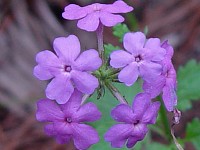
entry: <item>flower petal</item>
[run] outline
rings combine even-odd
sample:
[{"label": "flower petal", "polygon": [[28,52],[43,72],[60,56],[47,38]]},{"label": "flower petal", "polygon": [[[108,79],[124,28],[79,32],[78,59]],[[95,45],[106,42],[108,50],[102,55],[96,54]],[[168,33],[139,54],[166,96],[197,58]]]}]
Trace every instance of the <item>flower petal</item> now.
[{"label": "flower petal", "polygon": [[125,142],[131,134],[131,133],[133,129],[133,125],[131,124],[117,124],[113,126],[106,132],[106,134],[104,136],[105,141],[110,142],[111,142],[111,144],[113,147],[120,148],[124,145]]},{"label": "flower petal", "polygon": [[86,71],[92,71],[96,70],[101,66],[102,62],[101,58],[99,56],[98,52],[96,50],[92,49],[88,50],[87,50],[82,53],[81,54],[76,60],[75,63],[75,68],[79,69],[77,70]]},{"label": "flower petal", "polygon": [[57,104],[53,101],[48,99],[42,99],[37,102],[37,108],[36,117],[38,121],[47,122],[52,122],[56,120],[63,120],[64,116],[63,112],[61,110]]},{"label": "flower petal", "polygon": [[161,45],[161,47],[165,49],[166,50],[166,54],[165,57],[169,57],[167,58],[171,59],[174,53],[174,49],[173,48],[168,42],[169,41],[164,41]]},{"label": "flower petal", "polygon": [[55,136],[57,132],[56,132],[54,128],[53,123],[49,124],[48,124],[44,126],[44,130],[47,135],[50,136]]},{"label": "flower petal", "polygon": [[46,67],[42,67],[41,65],[38,65],[34,67],[34,71],[33,72],[34,76],[41,80],[46,80],[50,79],[54,77],[49,71]]},{"label": "flower petal", "polygon": [[76,89],[74,89],[74,91],[70,98],[67,102],[67,103],[60,105],[61,110],[64,112],[65,116],[66,117],[70,117],[75,113],[76,113],[80,106],[81,105],[82,97],[83,94]]},{"label": "flower petal", "polygon": [[162,66],[160,64],[148,61],[144,61],[140,64],[139,68],[140,74],[143,79],[144,80],[150,83],[154,82],[157,78],[160,74],[161,75],[162,70]]},{"label": "flower petal", "polygon": [[142,140],[144,138],[148,131],[147,125],[145,124],[140,123],[136,125],[135,125],[133,130],[132,135],[133,136],[138,138],[138,140]]},{"label": "flower petal", "polygon": [[115,68],[119,68],[124,67],[130,63],[132,61],[133,57],[132,55],[123,50],[119,50],[112,52],[110,56],[111,60],[110,61],[110,65]]},{"label": "flower petal", "polygon": [[98,109],[96,105],[93,103],[89,102],[89,103],[82,105],[78,110],[73,116],[73,120],[76,122],[90,122],[98,120],[101,118],[101,113]]},{"label": "flower petal", "polygon": [[123,82],[128,86],[132,86],[130,85],[134,84],[137,79],[139,75],[139,73],[137,63],[132,63],[130,64],[121,70],[118,76],[119,80],[119,81]]},{"label": "flower petal", "polygon": [[73,133],[72,124],[74,123],[68,123],[64,121],[59,121],[61,122],[56,121],[58,122],[54,122],[53,125],[54,128],[58,136],[59,135],[72,135]]},{"label": "flower petal", "polygon": [[162,91],[166,81],[165,76],[161,75],[153,82],[149,83],[145,81],[143,83],[143,90],[147,93],[151,95],[151,98],[154,98],[158,96]]},{"label": "flower petal", "polygon": [[145,35],[141,32],[136,32],[134,33],[126,33],[123,40],[123,44],[125,49],[131,53],[135,55],[138,55],[140,51],[140,49],[142,49],[144,45],[146,39]]},{"label": "flower petal", "polygon": [[126,3],[121,0],[117,0],[119,1],[116,1],[112,4],[104,5],[102,9],[104,11],[106,11],[112,13],[126,13],[131,11],[134,9],[132,7],[127,5]]},{"label": "flower petal", "polygon": [[70,35],[67,37],[60,37],[55,39],[53,43],[54,49],[61,60],[65,62],[67,64],[71,64],[71,62],[72,62],[76,59],[80,52],[80,43],[78,38],[74,35]]},{"label": "flower petal", "polygon": [[77,71],[73,70],[71,73],[72,77],[72,81],[74,82],[76,88],[83,93],[88,94],[92,94],[94,91],[98,86],[99,85],[98,80],[97,78],[86,72]]},{"label": "flower petal", "polygon": [[126,143],[127,148],[131,148],[138,142],[138,138],[133,136],[131,136],[128,140],[127,145]]},{"label": "flower petal", "polygon": [[85,7],[81,7],[75,4],[69,4],[71,5],[67,5],[65,8],[63,14],[62,12],[62,17],[69,20],[73,20],[80,19],[86,16],[87,14],[87,9],[89,8],[85,9]]},{"label": "flower petal", "polygon": [[173,83],[175,82],[173,80],[167,79],[166,84],[163,89],[163,97],[162,95],[163,101],[164,103],[166,108],[168,111],[172,111],[174,110],[174,106],[178,105],[177,104],[177,97],[174,85]]},{"label": "flower petal", "polygon": [[97,29],[99,25],[99,14],[98,12],[94,12],[87,15],[87,16],[78,21],[78,22],[77,26],[81,29],[88,31],[93,31],[97,30]]},{"label": "flower petal", "polygon": [[59,104],[63,104],[67,102],[69,99],[74,90],[74,88],[71,82],[69,77],[61,75],[57,76],[48,84],[48,85],[45,92],[46,92],[46,96],[50,99],[55,99]]},{"label": "flower petal", "polygon": [[98,134],[96,130],[93,128],[87,125],[83,124],[74,124],[72,125],[73,131],[73,135],[74,145],[75,145],[77,149],[87,149],[93,144],[97,143],[99,140]]},{"label": "flower petal", "polygon": [[103,25],[110,27],[115,26],[115,25],[124,21],[124,19],[121,15],[117,15],[101,11],[100,14],[100,19]]},{"label": "flower petal", "polygon": [[153,102],[147,109],[143,116],[142,121],[143,123],[150,124],[155,124],[158,113],[158,111],[160,107],[160,102]]},{"label": "flower petal", "polygon": [[114,120],[118,122],[120,122],[131,123],[129,124],[133,123],[134,120],[132,119],[134,119],[133,112],[130,106],[125,104],[121,104],[117,106],[111,111],[111,115]]},{"label": "flower petal", "polygon": [[150,103],[150,95],[146,93],[140,93],[136,95],[134,99],[132,107],[133,109],[134,114],[136,114],[139,120],[140,119],[141,119],[147,108],[149,107]]},{"label": "flower petal", "polygon": [[160,39],[156,38],[152,38],[148,39],[145,45],[145,49],[146,47],[151,53],[151,60],[154,61],[159,61],[163,60],[166,53],[166,50],[165,49],[161,47]]}]

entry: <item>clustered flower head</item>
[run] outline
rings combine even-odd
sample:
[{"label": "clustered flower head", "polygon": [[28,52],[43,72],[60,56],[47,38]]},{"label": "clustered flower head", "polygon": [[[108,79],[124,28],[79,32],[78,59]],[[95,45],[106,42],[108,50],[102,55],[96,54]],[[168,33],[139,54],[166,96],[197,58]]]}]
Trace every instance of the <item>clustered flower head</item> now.
[{"label": "clustered flower head", "polygon": [[[73,4],[66,6],[62,15],[65,19],[72,20],[78,20],[78,27],[84,30],[97,32],[98,46],[98,51],[94,49],[85,50],[81,53],[80,43],[78,38],[74,35],[70,35],[66,37],[59,37],[54,40],[53,45],[55,53],[48,50],[44,50],[36,55],[36,60],[37,64],[34,69],[34,75],[41,80],[51,80],[46,89],[46,98],[42,99],[37,102],[37,110],[36,117],[38,121],[47,123],[44,128],[46,134],[55,138],[58,143],[64,144],[73,141],[75,147],[80,150],[86,150],[93,144],[97,143],[99,140],[98,132],[92,127],[84,123],[91,122],[101,119],[101,113],[93,102],[85,103],[88,97],[93,94],[95,90],[99,91],[105,85],[111,92],[121,103],[111,111],[111,117],[119,123],[110,128],[104,135],[105,141],[110,142],[112,147],[117,148],[121,148],[126,144],[127,148],[132,148],[137,142],[143,140],[148,131],[148,124],[155,124],[161,102],[152,102],[151,99],[155,98],[161,94],[165,106],[168,111],[173,111],[177,104],[176,87],[176,72],[171,61],[173,54],[173,47],[166,41],[162,43],[158,38],[151,38],[147,39],[143,32],[130,32],[125,34],[123,40],[124,49],[113,51],[110,55],[110,66],[104,58],[103,41],[103,26],[113,26],[124,21],[124,18],[117,13],[127,13],[134,9],[121,0],[118,0],[112,4],[104,4],[96,3],[83,7]],[[115,80],[127,86],[131,86],[136,82],[139,77],[143,80],[143,92],[137,94],[133,101],[132,108],[110,82]]]}]

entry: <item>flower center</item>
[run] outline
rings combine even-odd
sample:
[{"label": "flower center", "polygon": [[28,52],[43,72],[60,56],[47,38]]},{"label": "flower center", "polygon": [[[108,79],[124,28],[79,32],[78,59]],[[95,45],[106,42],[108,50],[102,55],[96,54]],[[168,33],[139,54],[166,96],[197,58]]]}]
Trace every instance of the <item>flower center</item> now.
[{"label": "flower center", "polygon": [[72,122],[72,118],[71,117],[67,117],[66,119],[65,117],[65,121],[68,123],[71,123]]},{"label": "flower center", "polygon": [[139,55],[135,57],[135,61],[138,62],[140,62],[142,59],[141,55]]},{"label": "flower center", "polygon": [[72,70],[71,66],[65,65],[64,70],[66,72],[70,72]]},{"label": "flower center", "polygon": [[134,124],[135,125],[136,125],[141,121],[137,120],[136,120]]}]

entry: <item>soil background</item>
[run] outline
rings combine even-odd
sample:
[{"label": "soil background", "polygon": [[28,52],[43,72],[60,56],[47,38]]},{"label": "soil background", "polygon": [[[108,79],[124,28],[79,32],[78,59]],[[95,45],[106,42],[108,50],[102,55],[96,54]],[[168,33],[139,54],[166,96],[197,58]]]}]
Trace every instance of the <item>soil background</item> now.
[{"label": "soil background", "polygon": [[[52,42],[54,38],[61,36],[66,36],[70,34],[75,34],[81,39],[82,49],[96,48],[96,42],[95,33],[82,31],[76,27],[76,21],[68,21],[63,19],[61,15],[65,6],[71,3],[78,4],[82,6],[96,2],[107,3],[112,3],[115,1],[109,0],[33,0],[0,0],[0,150],[74,150],[72,144],[67,145],[58,145],[53,139],[46,136],[43,131],[43,124],[36,121],[35,116],[35,102],[39,99],[45,97],[44,92],[47,82],[37,80],[32,74],[33,67],[36,65],[35,56],[39,51],[46,49],[52,50]],[[170,43],[174,46],[175,52],[173,60],[176,69],[181,65],[185,64],[189,59],[196,59],[199,63],[200,57],[200,0],[169,0],[165,1],[161,0],[127,0],[126,2],[136,9],[128,16],[126,15],[126,22],[131,29],[133,29],[132,17],[137,18],[138,24],[133,26],[142,32],[147,25],[148,29],[148,37],[158,37],[163,40],[168,39]],[[185,131],[186,123],[190,121],[195,117],[200,118],[200,102],[196,101],[193,105],[194,108],[184,113],[180,124],[175,129],[177,137],[185,137]],[[112,36],[112,28],[105,28],[105,43],[111,43],[118,46],[118,39]],[[186,143],[186,150],[195,150],[191,143]],[[154,139],[161,142],[165,142],[155,136]]]}]

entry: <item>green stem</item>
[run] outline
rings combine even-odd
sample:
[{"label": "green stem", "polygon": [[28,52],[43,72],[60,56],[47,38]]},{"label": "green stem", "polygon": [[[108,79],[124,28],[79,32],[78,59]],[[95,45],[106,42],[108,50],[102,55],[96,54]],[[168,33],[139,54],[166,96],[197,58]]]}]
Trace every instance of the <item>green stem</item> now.
[{"label": "green stem", "polygon": [[125,99],[120,93],[119,90],[110,83],[106,82],[106,86],[112,94],[120,103],[124,104],[128,104],[128,103]]},{"label": "green stem", "polygon": [[160,114],[161,120],[163,124],[165,135],[166,133],[167,139],[170,143],[172,138],[171,137],[171,133],[170,126],[167,115],[166,110],[162,101],[161,97],[159,97],[160,103],[161,101]]}]

